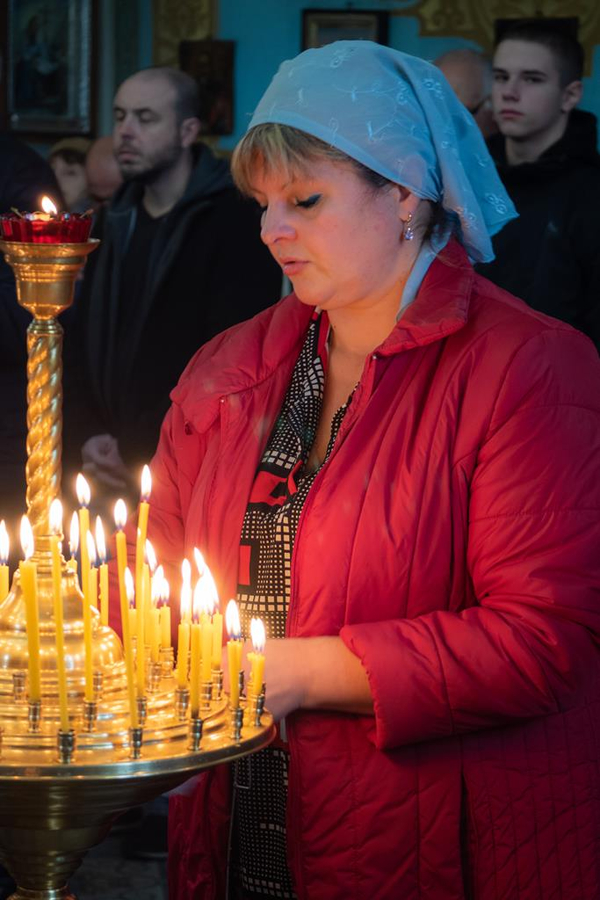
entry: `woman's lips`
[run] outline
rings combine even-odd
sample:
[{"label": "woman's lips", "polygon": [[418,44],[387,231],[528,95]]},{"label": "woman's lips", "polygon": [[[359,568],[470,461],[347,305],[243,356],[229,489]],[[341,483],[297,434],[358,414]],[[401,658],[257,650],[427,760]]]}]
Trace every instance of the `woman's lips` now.
[{"label": "woman's lips", "polygon": [[292,259],[282,260],[280,264],[281,264],[284,274],[290,277],[299,274],[302,270],[306,263],[305,261]]}]

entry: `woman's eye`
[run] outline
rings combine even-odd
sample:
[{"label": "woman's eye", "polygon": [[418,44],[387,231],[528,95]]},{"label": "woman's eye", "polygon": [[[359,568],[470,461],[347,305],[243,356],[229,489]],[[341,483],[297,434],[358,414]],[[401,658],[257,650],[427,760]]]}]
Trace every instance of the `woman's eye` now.
[{"label": "woman's eye", "polygon": [[296,200],[295,203],[296,206],[307,209],[313,207],[321,198],[321,194],[314,194],[304,200]]}]

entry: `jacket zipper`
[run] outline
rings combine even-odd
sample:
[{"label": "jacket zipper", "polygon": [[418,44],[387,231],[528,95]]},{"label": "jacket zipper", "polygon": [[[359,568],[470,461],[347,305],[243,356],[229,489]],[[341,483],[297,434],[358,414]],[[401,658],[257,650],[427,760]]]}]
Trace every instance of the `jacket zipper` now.
[{"label": "jacket zipper", "polygon": [[[300,514],[294,542],[290,567],[290,583],[291,587],[286,628],[286,637],[290,637],[296,623],[296,605],[292,601],[296,594],[295,571],[296,548],[306,514],[317,485],[322,478],[322,474],[340,447],[341,442],[364,408],[372,392],[375,373],[375,364],[380,357],[373,353],[366,365],[356,391],[354,411],[351,417],[345,416],[343,420],[336,440],[329,456],[318,471]],[[297,795],[295,788],[295,768],[294,764],[295,748],[294,728],[291,724],[287,728],[287,734],[290,757],[290,763],[288,775],[288,806],[287,825],[288,837],[287,844],[289,853],[295,864],[294,868],[299,876],[301,872],[300,859],[300,845],[298,823],[299,819],[294,799]],[[292,822],[293,842],[289,840],[290,824]],[[353,410],[351,404],[349,412]]]}]

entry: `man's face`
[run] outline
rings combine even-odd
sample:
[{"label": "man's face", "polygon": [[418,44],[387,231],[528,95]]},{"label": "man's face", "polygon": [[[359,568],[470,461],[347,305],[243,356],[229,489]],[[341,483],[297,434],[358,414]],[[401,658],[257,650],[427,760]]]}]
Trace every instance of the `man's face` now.
[{"label": "man's face", "polygon": [[174,166],[181,156],[183,149],[181,128],[177,121],[175,91],[168,81],[157,75],[138,73],[125,81],[120,87],[115,97],[113,108],[114,114],[113,139],[115,156],[124,180],[138,179],[145,183],[151,183],[164,172]]},{"label": "man's face", "polygon": [[507,39],[498,45],[493,61],[494,77],[492,96],[494,116],[503,135],[518,141],[541,137],[553,131],[575,103],[571,101],[569,88],[561,85],[560,72],[552,51],[544,45],[527,41]]}]

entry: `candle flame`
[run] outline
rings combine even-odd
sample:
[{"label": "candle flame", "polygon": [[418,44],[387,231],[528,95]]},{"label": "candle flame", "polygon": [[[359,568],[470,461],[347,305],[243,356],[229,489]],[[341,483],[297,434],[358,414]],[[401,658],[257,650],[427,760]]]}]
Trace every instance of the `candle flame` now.
[{"label": "candle flame", "polygon": [[79,544],[79,519],[76,511],[74,511],[72,515],[70,529],[69,547],[72,558],[76,555]]},{"label": "candle flame", "polygon": [[34,539],[32,527],[26,515],[23,515],[21,519],[20,534],[22,548],[26,561],[33,555],[34,549]]},{"label": "candle flame", "polygon": [[190,614],[192,594],[191,585],[188,581],[184,580],[181,587],[180,604],[180,617],[183,622],[188,619]]},{"label": "candle flame", "polygon": [[230,639],[239,640],[241,636],[241,627],[238,606],[235,600],[230,599],[227,605],[225,615],[226,628]]},{"label": "candle flame", "polygon": [[181,569],[182,579],[184,583],[191,586],[191,565],[188,559],[184,558],[181,565]]},{"label": "candle flame", "polygon": [[266,638],[264,624],[260,618],[252,618],[250,627],[252,644],[255,652],[260,654],[264,653]]},{"label": "candle flame", "polygon": [[49,515],[49,524],[51,532],[55,535],[60,535],[62,531],[62,520],[63,516],[62,505],[59,499],[55,498],[50,504]]},{"label": "candle flame", "polygon": [[89,484],[81,473],[78,473],[76,480],[76,492],[79,504],[84,507],[88,507],[90,503],[91,495]]},{"label": "candle flame", "polygon": [[196,564],[200,577],[202,577],[207,567],[204,557],[200,550],[196,546],[193,551]]},{"label": "candle flame", "polygon": [[165,606],[169,604],[170,594],[170,585],[168,580],[163,576],[161,587],[161,597],[160,595],[161,604]]},{"label": "candle flame", "polygon": [[94,539],[90,531],[87,531],[86,536],[86,541],[89,559],[90,566],[96,566],[97,558],[96,547]]},{"label": "candle flame", "polygon": [[151,542],[147,538],[145,545],[145,556],[151,573],[155,572],[157,568],[157,558]]},{"label": "candle flame", "polygon": [[9,538],[4,519],[0,523],[0,565],[7,565],[9,557]]},{"label": "candle flame", "polygon": [[128,566],[124,571],[124,580],[126,593],[128,601],[130,605],[134,602],[135,593],[133,576]]},{"label": "candle flame", "polygon": [[114,519],[116,528],[120,531],[124,530],[127,520],[127,511],[125,503],[122,499],[116,501],[114,509]]},{"label": "candle flame", "polygon": [[51,199],[47,196],[43,196],[41,200],[41,208],[45,213],[53,215],[57,215],[57,208]]},{"label": "candle flame", "polygon": [[162,595],[162,583],[164,579],[164,570],[162,565],[159,565],[152,576],[151,583],[151,602],[153,607],[157,607]]},{"label": "candle flame", "polygon": [[101,563],[105,564],[107,560],[105,537],[103,524],[100,516],[96,516],[95,529],[95,536],[98,553]]},{"label": "candle flame", "polygon": [[150,498],[152,483],[150,470],[148,465],[144,465],[141,477],[141,502],[148,502]]},{"label": "candle flame", "polygon": [[214,611],[213,599],[211,594],[210,585],[203,579],[199,579],[193,593],[193,615],[194,621],[199,621],[201,615],[206,615],[211,616]]}]

